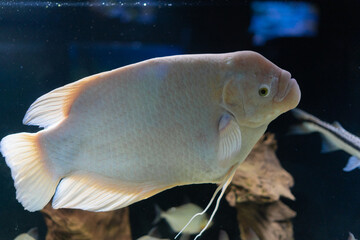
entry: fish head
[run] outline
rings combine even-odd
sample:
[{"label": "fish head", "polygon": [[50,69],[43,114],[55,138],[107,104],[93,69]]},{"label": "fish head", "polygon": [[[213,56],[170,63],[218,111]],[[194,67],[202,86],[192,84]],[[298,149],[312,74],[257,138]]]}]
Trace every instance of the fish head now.
[{"label": "fish head", "polygon": [[228,55],[225,59],[226,73],[224,86],[222,96],[222,103],[226,109],[234,115],[239,125],[254,128],[269,124],[273,120],[281,114],[296,107],[300,100],[301,93],[297,82],[288,71],[282,69],[277,66],[258,53],[250,51],[240,51]]}]

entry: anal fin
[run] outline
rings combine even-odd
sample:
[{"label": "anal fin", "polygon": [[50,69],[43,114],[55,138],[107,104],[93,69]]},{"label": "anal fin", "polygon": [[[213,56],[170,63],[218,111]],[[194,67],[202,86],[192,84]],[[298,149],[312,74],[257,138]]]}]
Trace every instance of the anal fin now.
[{"label": "anal fin", "polygon": [[91,176],[85,174],[77,173],[61,180],[60,184],[58,186],[54,196],[52,204],[53,208],[73,208],[97,212],[100,211],[108,211],[118,209],[129,205],[136,202],[150,197],[173,186],[160,186],[155,184],[141,183],[136,184],[111,182],[106,180],[107,179]]}]

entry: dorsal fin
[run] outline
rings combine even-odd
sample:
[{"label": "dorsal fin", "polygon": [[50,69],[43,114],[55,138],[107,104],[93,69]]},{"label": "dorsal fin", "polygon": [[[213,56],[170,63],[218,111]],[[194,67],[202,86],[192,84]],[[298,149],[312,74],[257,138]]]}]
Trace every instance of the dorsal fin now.
[{"label": "dorsal fin", "polygon": [[337,121],[334,121],[332,125],[337,128],[342,129],[343,129],[342,125]]},{"label": "dorsal fin", "polygon": [[68,116],[72,104],[86,84],[87,83],[96,79],[100,76],[96,74],[58,88],[38,98],[30,107],[26,113],[23,120],[23,124],[30,125],[35,125],[45,128],[58,123]]}]

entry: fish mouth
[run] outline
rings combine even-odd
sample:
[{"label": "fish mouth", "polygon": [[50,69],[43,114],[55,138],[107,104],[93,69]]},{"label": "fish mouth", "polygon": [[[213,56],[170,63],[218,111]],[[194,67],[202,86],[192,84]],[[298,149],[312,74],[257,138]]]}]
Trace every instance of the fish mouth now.
[{"label": "fish mouth", "polygon": [[278,89],[277,93],[274,97],[274,101],[276,102],[280,102],[284,100],[289,93],[292,88],[297,84],[296,80],[293,78],[291,78],[291,74],[288,71],[282,70],[281,74],[278,81]]},{"label": "fish mouth", "polygon": [[278,90],[276,94],[273,99],[273,101],[282,106],[281,108],[284,112],[294,108],[299,104],[301,97],[301,92],[299,86],[297,82],[294,78],[291,78],[291,74],[288,72],[284,70],[283,69],[278,80],[278,87],[277,85]]}]

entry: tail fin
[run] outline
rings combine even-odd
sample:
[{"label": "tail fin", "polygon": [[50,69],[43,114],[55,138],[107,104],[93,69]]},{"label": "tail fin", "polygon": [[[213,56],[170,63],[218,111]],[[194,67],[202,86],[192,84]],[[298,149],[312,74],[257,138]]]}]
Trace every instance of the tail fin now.
[{"label": "tail fin", "polygon": [[23,205],[26,210],[31,211],[36,211],[42,209],[51,199],[55,192],[57,186],[60,179],[52,176],[46,165],[45,161],[42,158],[38,142],[38,134],[24,133],[15,134],[9,135],[2,139],[0,145],[0,149],[7,163],[11,170],[12,177],[15,181],[16,195],[17,200]]}]

